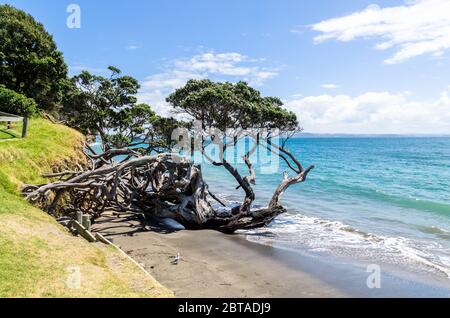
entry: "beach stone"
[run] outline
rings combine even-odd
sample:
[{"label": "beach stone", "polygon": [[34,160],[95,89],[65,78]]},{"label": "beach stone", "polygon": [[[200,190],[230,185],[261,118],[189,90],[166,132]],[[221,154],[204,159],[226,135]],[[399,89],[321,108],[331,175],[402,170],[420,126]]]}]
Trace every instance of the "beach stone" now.
[{"label": "beach stone", "polygon": [[165,218],[161,219],[161,221],[168,229],[176,231],[185,230],[185,227],[178,222],[172,219],[168,218]]}]

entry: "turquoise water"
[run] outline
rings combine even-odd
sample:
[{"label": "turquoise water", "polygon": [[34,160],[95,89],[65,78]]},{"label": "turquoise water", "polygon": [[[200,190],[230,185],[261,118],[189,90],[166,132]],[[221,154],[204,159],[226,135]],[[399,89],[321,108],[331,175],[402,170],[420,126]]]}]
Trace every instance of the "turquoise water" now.
[{"label": "turquoise water", "polygon": [[[249,240],[265,244],[317,253],[331,253],[339,257],[349,258],[365,264],[382,264],[391,268],[450,278],[450,138],[376,137],[370,138],[297,138],[289,141],[288,147],[305,165],[312,164],[316,166],[305,183],[292,186],[283,196],[282,202],[289,212],[280,217],[268,228],[247,233]],[[242,191],[236,190],[234,179],[221,169],[203,163],[204,175],[212,190],[230,201],[239,201],[243,196]],[[274,190],[281,178],[281,172],[288,168],[280,161],[280,167],[272,173],[262,174],[257,163],[256,205],[267,205]],[[238,164],[239,169],[245,174],[245,165]]]},{"label": "turquoise water", "polygon": [[[286,214],[278,217],[268,228],[244,232],[250,241],[296,251],[314,256],[326,254],[353,261],[360,265],[377,264],[388,270],[425,275],[431,275],[450,283],[450,137],[375,137],[367,138],[348,137],[332,138],[293,138],[286,145],[304,166],[314,164],[315,168],[310,174],[306,182],[292,186],[282,197],[282,204],[289,210]],[[267,152],[262,151],[251,156],[258,176],[254,188],[256,195],[255,206],[266,206],[282,177],[282,172],[289,170],[283,161],[267,163]],[[215,167],[196,156],[196,162],[202,164],[203,174],[213,193],[232,204],[241,201],[244,195],[242,190],[236,190],[236,180],[222,168]],[[241,143],[233,153],[227,153],[227,159],[244,175],[248,172],[241,158],[252,145]],[[273,169],[268,173],[268,165]]]}]

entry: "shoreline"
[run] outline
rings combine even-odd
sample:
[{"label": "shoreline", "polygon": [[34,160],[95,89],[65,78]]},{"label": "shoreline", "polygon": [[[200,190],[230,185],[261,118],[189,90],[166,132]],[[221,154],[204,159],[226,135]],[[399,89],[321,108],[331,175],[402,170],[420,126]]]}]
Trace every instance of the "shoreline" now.
[{"label": "shoreline", "polygon": [[[292,251],[251,242],[243,234],[227,235],[213,231],[189,231],[169,232],[165,229],[148,227],[134,216],[114,217],[104,216],[92,227],[107,237],[145,268],[156,280],[173,291],[176,297],[196,297],[200,298],[213,297],[263,298],[268,297],[306,298],[377,297],[450,297],[450,290],[418,281],[394,276],[389,273],[382,273],[382,289],[369,289],[366,284],[369,273],[364,268],[329,257],[310,257]],[[171,264],[171,258],[179,253],[182,258],[177,265]]]}]

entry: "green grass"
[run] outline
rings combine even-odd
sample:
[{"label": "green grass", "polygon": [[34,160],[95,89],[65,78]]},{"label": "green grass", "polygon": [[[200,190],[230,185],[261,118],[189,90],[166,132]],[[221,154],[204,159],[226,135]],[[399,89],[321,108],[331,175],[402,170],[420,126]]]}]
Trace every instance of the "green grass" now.
[{"label": "green grass", "polygon": [[20,138],[20,135],[16,131],[9,129],[3,128],[5,129],[0,128],[0,141],[4,140],[8,140]]},{"label": "green grass", "polygon": [[[29,126],[28,138],[0,142],[0,297],[169,297],[173,294],[150,277],[144,274],[133,264],[119,253],[101,244],[89,244],[85,240],[71,235],[51,217],[24,200],[19,191],[21,185],[41,183],[45,181],[40,174],[51,171],[55,166],[70,165],[83,160],[81,150],[83,138],[79,133],[62,125],[56,125],[42,119],[32,119]],[[74,266],[80,270],[81,283],[80,288],[72,288],[66,283],[70,274],[67,270]]]},{"label": "green grass", "polygon": [[6,139],[10,139],[14,136],[10,136],[12,135],[2,130],[0,130],[0,140]]},{"label": "green grass", "polygon": [[0,263],[0,281],[2,282],[0,285],[0,296],[20,296],[26,294],[25,291],[37,280],[44,276],[43,269],[40,265],[39,256],[32,252],[44,248],[45,248],[45,241],[38,239],[25,239],[16,241],[5,237],[0,237],[0,248],[1,252]]},{"label": "green grass", "polygon": [[46,180],[40,177],[41,173],[49,172],[53,167],[64,164],[67,161],[76,161],[81,160],[80,149],[83,141],[83,137],[75,131],[65,126],[53,124],[43,119],[34,119],[30,121],[27,138],[16,140],[13,143],[7,142],[0,143],[0,173],[2,172],[9,177],[10,181],[18,187],[24,183],[40,183]]},{"label": "green grass", "polygon": [[19,138],[21,137],[22,124],[21,122],[17,123],[14,123],[13,127],[9,128],[8,128],[6,123],[4,122],[0,122],[0,142],[5,140],[9,140]]}]

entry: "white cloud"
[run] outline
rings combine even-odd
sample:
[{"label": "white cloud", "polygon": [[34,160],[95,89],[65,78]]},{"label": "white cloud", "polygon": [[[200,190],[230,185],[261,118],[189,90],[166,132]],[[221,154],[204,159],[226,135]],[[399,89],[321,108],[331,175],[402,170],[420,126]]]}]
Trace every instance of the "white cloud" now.
[{"label": "white cloud", "polygon": [[450,133],[450,104],[449,90],[441,93],[439,97],[430,101],[421,101],[413,100],[408,92],[404,93],[394,94],[387,92],[370,92],[354,97],[346,95],[329,95],[309,96],[297,99],[293,99],[285,102],[285,107],[297,114],[305,131],[320,133],[392,133],[405,134],[438,133]]},{"label": "white cloud", "polygon": [[326,83],[328,84],[322,84],[321,87],[327,89],[335,89],[339,87],[338,85],[330,83]]},{"label": "white cloud", "polygon": [[149,91],[145,90],[141,91],[138,95],[138,101],[141,103],[145,103],[149,104],[154,111],[158,114],[167,116],[170,115],[170,106],[166,103],[165,99],[168,95],[163,91],[157,89],[155,90]]},{"label": "white cloud", "polygon": [[255,86],[263,85],[266,81],[278,75],[278,70],[275,68],[270,68],[260,65],[266,60],[262,59],[253,59],[236,52],[220,53],[209,52],[195,55],[189,58],[177,59],[169,63],[163,72],[149,76],[141,84],[141,89],[138,98],[140,102],[144,102],[149,104],[159,113],[163,115],[168,115],[171,107],[165,102],[165,98],[173,91],[178,88],[183,86],[189,79],[195,79],[210,78],[214,80],[229,80],[231,81],[244,80]]},{"label": "white cloud", "polygon": [[200,78],[200,74],[184,71],[175,70],[171,70],[164,73],[156,74],[148,77],[141,83],[141,87],[146,90],[161,89],[169,89],[174,90],[182,86],[190,79],[196,79]]},{"label": "white cloud", "polygon": [[407,2],[401,6],[381,8],[376,5],[371,5],[364,10],[341,17],[329,19],[312,25],[312,29],[322,33],[315,37],[315,42],[320,43],[327,40],[334,39],[345,42],[351,41],[360,38],[377,38],[382,40],[375,47],[380,50],[395,49],[394,55],[384,61],[388,64],[393,64],[405,61],[411,58],[423,55],[442,56],[446,50],[450,49],[450,0],[415,0]]},{"label": "white cloud", "polygon": [[199,54],[187,59],[182,59],[175,61],[174,65],[176,70],[184,72],[189,72],[195,74],[210,76],[218,75],[219,76],[233,77],[248,81],[253,84],[260,85],[269,79],[278,75],[278,71],[274,69],[268,69],[256,64],[266,61],[263,59],[252,59],[247,56],[235,52],[225,53],[216,53],[211,52],[207,53]]},{"label": "white cloud", "polygon": [[135,45],[130,45],[125,48],[125,49],[129,51],[133,51],[139,49],[139,47]]},{"label": "white cloud", "polygon": [[206,53],[198,55],[186,60],[180,60],[175,63],[177,67],[188,70],[198,72],[207,72],[213,74],[220,74],[232,76],[247,76],[251,71],[251,67],[238,66],[238,64],[246,60],[246,57],[238,53],[223,53],[219,54],[210,53]]}]

